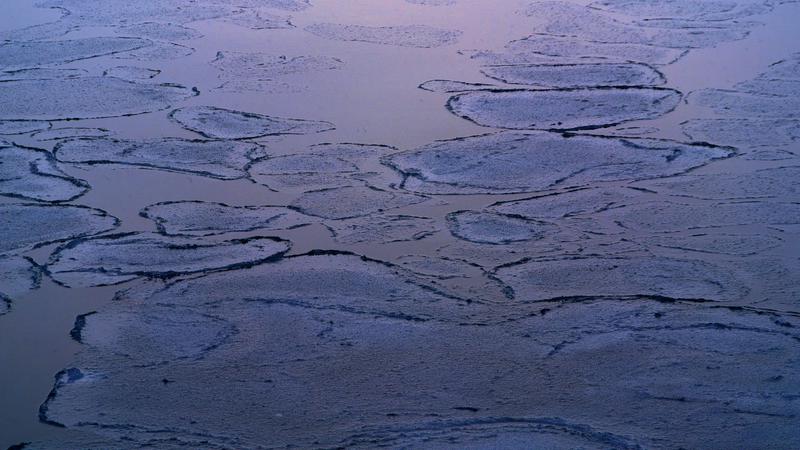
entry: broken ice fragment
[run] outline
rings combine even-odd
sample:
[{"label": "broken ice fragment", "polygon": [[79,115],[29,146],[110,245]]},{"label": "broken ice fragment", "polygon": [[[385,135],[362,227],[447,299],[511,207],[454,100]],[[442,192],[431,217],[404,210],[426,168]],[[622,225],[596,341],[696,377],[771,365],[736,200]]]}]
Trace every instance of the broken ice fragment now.
[{"label": "broken ice fragment", "polygon": [[246,168],[252,161],[265,156],[264,148],[256,144],[228,141],[208,141],[171,138],[137,141],[102,138],[93,139],[88,138],[63,141],[57,144],[54,150],[57,159],[62,162],[86,164],[113,164],[137,166],[199,175],[219,179],[238,179],[246,176]]},{"label": "broken ice fragment", "polygon": [[145,208],[139,214],[154,221],[160,232],[169,235],[186,235],[205,236],[233,232],[244,232],[262,229],[267,230],[275,230],[290,229],[306,225],[318,221],[309,217],[287,208],[274,206],[233,206],[217,203],[194,201],[156,203]]},{"label": "broken ice fragment", "polygon": [[25,250],[56,242],[99,234],[116,228],[120,222],[115,218],[100,210],[82,206],[12,203],[14,204],[0,204],[0,226],[3,230],[3,238],[0,242],[0,254]]},{"label": "broken ice fragment", "polygon": [[31,200],[56,202],[71,201],[87,192],[90,187],[85,181],[72,177],[63,172],[51,154],[43,150],[16,146],[4,147],[0,143],[0,195]]},{"label": "broken ice fragment", "polygon": [[414,192],[447,194],[490,193],[515,193],[539,191],[556,187],[581,185],[603,181],[616,181],[655,178],[680,174],[714,160],[732,155],[732,149],[702,145],[684,144],[672,141],[649,139],[623,139],[544,132],[528,133],[503,133],[469,137],[437,142],[417,149],[388,156],[383,161],[406,176],[403,187]]},{"label": "broken ice fragment", "polygon": [[284,118],[237,111],[208,106],[193,106],[174,110],[170,113],[170,117],[185,128],[209,138],[224,139],[247,139],[273,135],[318,133],[334,129],[334,125],[328,122]]},{"label": "broken ice fragment", "polygon": [[111,117],[138,114],[165,109],[192,96],[197,95],[197,92],[178,85],[170,84],[135,83],[111,77],[80,77],[76,78],[41,80],[25,80],[0,82],[0,103],[3,107],[0,111],[0,119],[64,120]]},{"label": "broken ice fragment", "polygon": [[47,65],[60,64],[139,49],[151,45],[152,42],[144,39],[117,37],[93,37],[72,40],[54,41],[40,41],[20,43],[10,43],[0,46],[0,70],[9,70],[35,68]]},{"label": "broken ice fragment", "polygon": [[595,63],[597,64],[554,64],[548,65],[538,64],[485,66],[482,71],[485,75],[503,82],[513,84],[524,84],[544,87],[561,88],[599,87],[606,86],[654,86],[664,84],[666,80],[662,74],[651,67],[643,64],[632,63],[622,64]]},{"label": "broken ice fragment", "polygon": [[400,192],[387,191],[367,186],[347,186],[306,192],[289,205],[298,211],[308,215],[330,219],[344,219],[365,216],[375,213],[416,204],[426,201],[428,197]]},{"label": "broken ice fragment", "polygon": [[681,94],[676,90],[659,88],[591,88],[593,89],[478,91],[464,93],[451,97],[447,104],[448,109],[454,114],[474,122],[479,125],[499,128],[518,129],[573,130],[605,127],[635,120],[654,119],[674,110],[681,98]]},{"label": "broken ice fragment", "polygon": [[542,239],[547,235],[556,231],[557,227],[552,224],[520,217],[493,213],[484,213],[472,211],[459,211],[447,215],[447,224],[450,231],[454,236],[471,242],[498,245],[507,244],[518,242]]},{"label": "broken ice fragment", "polygon": [[377,27],[357,25],[349,25],[330,23],[318,23],[306,26],[305,30],[323,38],[342,41],[350,41],[409,47],[428,48],[438,47],[455,43],[460,35],[460,31],[447,30],[424,25],[408,25]]},{"label": "broken ice fragment", "polygon": [[150,233],[130,233],[101,237],[75,240],[57,250],[48,264],[48,271],[53,279],[61,284],[72,287],[98,286],[120,283],[141,277],[158,279],[196,273],[203,273],[245,267],[271,260],[285,253],[290,247],[289,242],[271,238],[253,238],[220,242],[207,241],[199,238],[167,237]]}]

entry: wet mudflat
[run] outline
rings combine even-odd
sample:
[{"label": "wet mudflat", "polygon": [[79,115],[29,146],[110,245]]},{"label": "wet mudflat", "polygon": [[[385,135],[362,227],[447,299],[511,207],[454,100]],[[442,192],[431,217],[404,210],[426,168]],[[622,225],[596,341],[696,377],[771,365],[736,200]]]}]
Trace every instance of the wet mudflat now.
[{"label": "wet mudflat", "polygon": [[800,103],[800,4],[777,0],[667,0],[535,1],[411,0],[339,2],[325,0],[165,1],[12,0],[0,13],[0,63],[0,365],[0,448],[305,448],[796,448],[800,443]]}]

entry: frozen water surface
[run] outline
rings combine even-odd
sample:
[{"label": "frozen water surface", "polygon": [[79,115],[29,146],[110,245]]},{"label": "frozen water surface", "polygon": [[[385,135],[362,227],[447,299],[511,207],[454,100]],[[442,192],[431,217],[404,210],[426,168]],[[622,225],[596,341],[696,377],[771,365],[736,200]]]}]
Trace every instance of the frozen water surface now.
[{"label": "frozen water surface", "polygon": [[89,185],[84,181],[70,176],[62,171],[52,154],[43,150],[13,146],[7,147],[0,146],[0,195],[31,200],[58,202],[74,200],[89,190]]},{"label": "frozen water surface", "polygon": [[158,278],[167,278],[180,275],[243,267],[270,260],[286,252],[289,248],[288,242],[269,238],[256,238],[215,243],[196,238],[166,237],[155,234],[131,233],[72,241],[57,250],[48,265],[48,271],[56,282],[69,286],[92,286],[122,283],[139,277]]},{"label": "frozen water surface", "polygon": [[139,214],[154,221],[160,232],[169,235],[185,235],[206,236],[231,232],[244,232],[258,230],[275,230],[290,229],[310,224],[317,220],[284,207],[262,206],[233,206],[217,203],[194,201],[184,202],[167,202],[151,205],[143,209]]},{"label": "frozen water surface", "polygon": [[594,87],[601,86],[653,86],[662,84],[666,81],[663,75],[651,67],[643,64],[591,64],[539,65],[510,65],[490,66],[483,69],[483,73],[490,77],[506,83],[535,85],[544,87],[563,88]]},{"label": "frozen water surface", "polygon": [[67,140],[58,143],[54,150],[57,159],[62,162],[94,165],[103,164],[125,165],[187,173],[219,179],[234,179],[246,177],[246,168],[252,161],[265,156],[265,150],[260,145],[233,141],[217,141],[189,140],[174,138],[155,140],[137,141],[106,138],[84,138]]},{"label": "frozen water surface", "polygon": [[170,114],[171,118],[187,129],[197,132],[205,137],[219,139],[246,139],[273,135],[317,133],[334,129],[333,123],[307,120],[284,118],[204,106],[182,108],[175,110]]},{"label": "frozen water surface", "polygon": [[240,448],[798,448],[800,331],[799,186],[800,3],[782,0],[587,0],[500,2],[433,0],[342,2],[326,0],[12,0],[0,3],[0,364],[0,439],[0,447],[41,449]]},{"label": "frozen water surface", "polygon": [[5,234],[0,244],[0,254],[21,251],[51,243],[99,234],[116,228],[119,223],[118,219],[100,210],[81,206],[63,205],[47,205],[20,203],[0,204],[0,220]]},{"label": "frozen water surface", "polygon": [[669,89],[642,88],[613,89],[609,88],[592,88],[588,89],[480,91],[470,92],[451,97],[446,106],[455,114],[483,126],[501,128],[520,129],[572,130],[597,128],[614,125],[634,120],[653,119],[672,111],[681,99],[681,94],[677,91]]},{"label": "frozen water surface", "polygon": [[675,175],[703,165],[712,160],[730,156],[730,149],[647,139],[618,139],[594,136],[568,135],[546,132],[528,133],[505,133],[471,137],[439,142],[415,150],[399,153],[386,158],[385,162],[405,175],[404,187],[413,191],[427,193],[507,193],[539,191],[559,186],[581,185],[593,182],[643,179]]},{"label": "frozen water surface", "polygon": [[9,81],[0,82],[0,104],[5,105],[0,112],[0,119],[65,120],[121,116],[139,114],[165,109],[198,93],[182,86],[170,84],[136,83],[111,77],[81,77],[61,79]]},{"label": "frozen water surface", "polygon": [[456,43],[461,33],[460,31],[442,29],[424,25],[395,26],[375,27],[359,25],[349,25],[330,23],[319,23],[306,26],[305,30],[320,37],[333,40],[361,42],[408,47],[429,48],[444,46]]}]

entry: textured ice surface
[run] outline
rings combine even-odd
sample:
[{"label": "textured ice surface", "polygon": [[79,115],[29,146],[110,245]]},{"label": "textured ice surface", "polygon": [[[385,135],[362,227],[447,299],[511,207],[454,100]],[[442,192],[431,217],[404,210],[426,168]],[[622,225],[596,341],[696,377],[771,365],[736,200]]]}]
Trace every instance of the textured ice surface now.
[{"label": "textured ice surface", "polygon": [[169,42],[176,41],[184,41],[196,39],[203,37],[201,33],[193,29],[178,24],[154,22],[142,22],[119,27],[115,29],[116,33],[124,35],[141,37]]},{"label": "textured ice surface", "polygon": [[470,83],[458,81],[446,80],[430,80],[418,85],[419,88],[427,91],[439,93],[453,93],[500,88],[494,85],[481,83]]},{"label": "textured ice surface", "polygon": [[583,189],[552,195],[548,195],[513,201],[500,202],[489,208],[491,211],[522,216],[535,219],[560,219],[578,215],[587,215],[622,206],[640,197],[640,193],[631,189],[598,188]]},{"label": "textured ice surface", "polygon": [[128,52],[123,53],[115,56],[116,59],[127,60],[133,60],[145,62],[158,61],[169,61],[191,55],[195,51],[193,48],[174,43],[160,42],[154,42],[152,45]]},{"label": "textured ice surface", "polygon": [[755,94],[736,91],[716,89],[707,89],[692,93],[689,97],[690,102],[710,108],[717,114],[728,117],[751,118],[800,119],[800,98],[796,96],[791,97],[763,94]]},{"label": "textured ice surface", "polygon": [[663,75],[651,67],[643,64],[610,64],[561,64],[543,65],[539,64],[523,65],[505,65],[485,67],[482,71],[485,75],[505,83],[533,85],[537,86],[559,88],[570,88],[608,86],[653,86],[662,84],[666,81]]},{"label": "textured ice surface", "polygon": [[375,213],[425,202],[428,198],[423,196],[394,191],[388,191],[366,186],[347,186],[343,187],[324,189],[306,192],[297,198],[290,206],[305,214],[330,219],[344,219],[365,216]]},{"label": "textured ice surface", "polygon": [[329,188],[347,185],[355,181],[354,177],[359,173],[359,168],[351,162],[331,154],[303,154],[282,156],[260,160],[249,168],[250,177],[256,182],[277,190],[286,188],[307,190]]},{"label": "textured ice surface", "polygon": [[43,80],[27,80],[0,82],[0,103],[3,107],[0,111],[0,119],[49,119],[56,120],[110,117],[138,114],[164,109],[197,93],[179,85],[166,84],[136,83],[109,77],[81,77],[74,78]]},{"label": "textured ice surface", "polygon": [[447,215],[447,224],[450,231],[456,237],[473,242],[498,245],[526,241],[542,239],[556,231],[556,226],[549,223],[527,219],[522,217],[491,213],[484,213],[472,211],[460,211]]},{"label": "textured ice surface", "polygon": [[662,65],[669,64],[676,61],[685,54],[685,50],[637,44],[589,42],[570,37],[554,36],[543,34],[533,34],[527,37],[510,42],[505,48],[506,53],[494,54],[490,53],[474,54],[473,58],[483,60],[489,64],[509,64],[530,62],[535,63],[537,58],[547,57],[560,58],[576,61],[582,59],[609,61],[616,62],[637,61],[643,63]]},{"label": "textured ice surface", "polygon": [[57,202],[74,200],[89,190],[89,185],[84,181],[70,176],[63,172],[54,158],[49,152],[42,150],[15,146],[4,147],[0,143],[0,195],[31,200]]},{"label": "textured ice surface", "polygon": [[690,299],[706,299],[720,301],[729,301],[741,298],[747,293],[747,289],[724,269],[698,260],[680,260],[661,257],[624,258],[588,257],[577,258],[529,260],[502,267],[497,270],[496,276],[513,290],[516,299],[522,301],[540,301],[550,299],[576,297],[627,296],[655,296]]},{"label": "textured ice surface", "polygon": [[797,199],[800,194],[800,166],[790,166],[778,168],[763,169],[741,174],[725,174],[689,175],[667,179],[648,185],[648,189],[653,189],[664,193],[689,197],[713,199],[746,199],[770,197],[775,198],[785,197]]},{"label": "textured ice surface", "polygon": [[260,137],[272,135],[317,133],[334,129],[333,123],[319,121],[283,118],[231,110],[208,106],[193,106],[175,110],[170,113],[170,117],[185,128],[209,138],[228,139],[243,139]]},{"label": "textured ice surface", "polygon": [[116,235],[76,240],[58,249],[53,255],[48,265],[48,272],[56,282],[72,287],[82,287],[115,284],[142,277],[163,279],[182,275],[245,267],[273,259],[289,250],[289,242],[270,238],[257,238],[220,242],[213,242],[199,238],[181,237],[169,237],[148,233],[129,233]]},{"label": "textured ice surface", "polygon": [[39,269],[32,264],[28,259],[14,256],[4,256],[0,255],[0,316],[8,312],[12,302],[15,298],[39,287],[41,276]]},{"label": "textured ice surface", "polygon": [[148,80],[153,78],[159,74],[161,70],[132,66],[115,66],[104,71],[102,75],[114,77],[130,81],[135,81]]},{"label": "textured ice surface", "polygon": [[6,121],[0,120],[0,135],[11,135],[24,134],[47,130],[50,126],[49,122],[39,121]]},{"label": "textured ice surface", "polygon": [[479,91],[465,93],[451,97],[447,104],[448,108],[455,114],[483,126],[513,129],[554,129],[561,130],[597,128],[614,125],[634,120],[653,119],[672,111],[681,99],[681,94],[677,91],[669,89],[647,88],[628,88],[624,89],[596,88],[594,89]]},{"label": "textured ice surface", "polygon": [[389,156],[385,161],[406,176],[404,187],[409,190],[427,193],[506,193],[538,191],[558,186],[582,185],[594,182],[644,179],[675,175],[705,164],[714,159],[730,156],[730,149],[684,144],[671,141],[644,139],[620,139],[591,136],[571,136],[548,132],[529,133],[501,133],[436,142],[418,149]]},{"label": "textured ice surface", "polygon": [[158,227],[159,231],[168,235],[190,235],[205,236],[233,232],[242,232],[258,230],[277,230],[290,229],[309,224],[317,220],[283,207],[267,206],[232,206],[219,203],[192,201],[168,202],[154,204],[143,209],[140,215],[154,221]]},{"label": "textured ice surface", "polygon": [[84,0],[45,0],[38,3],[43,7],[56,7],[68,10],[70,14],[66,17],[70,23],[81,25],[91,25],[108,26],[134,24],[151,21],[155,18],[166,23],[174,23],[178,24],[226,16],[239,10],[226,1],[204,1],[192,3],[188,8],[183,0],[141,0],[134,2],[123,0],[88,1]]},{"label": "textured ice surface", "polygon": [[406,215],[373,214],[367,216],[341,220],[329,221],[324,224],[332,234],[333,239],[339,243],[348,245],[370,243],[389,243],[421,240],[441,230],[441,226],[433,219],[425,217]]},{"label": "textured ice surface", "polygon": [[726,0],[677,0],[659,1],[637,0],[600,0],[590,4],[590,7],[606,11],[644,17],[683,19],[699,21],[723,21],[742,18],[751,15],[768,12],[771,8],[768,3],[757,0],[732,1]]},{"label": "textured ice surface", "polygon": [[31,137],[40,141],[46,141],[61,140],[73,138],[93,138],[108,137],[111,133],[109,130],[101,128],[75,127],[65,127],[63,128],[54,128],[38,132],[32,134]]},{"label": "textured ice surface", "polygon": [[728,145],[732,145],[746,148],[760,146],[788,145],[800,140],[800,118],[794,120],[790,119],[754,119],[742,118],[740,119],[693,119],[683,123],[683,131],[692,139]]},{"label": "textured ice surface", "polygon": [[648,202],[630,205],[624,208],[609,210],[599,215],[597,219],[610,218],[624,229],[652,232],[672,232],[702,229],[709,229],[740,225],[785,225],[800,224],[800,203],[755,201],[732,201],[709,204],[690,204],[674,202]]},{"label": "textured ice surface", "polygon": [[455,43],[460,35],[460,31],[442,29],[424,25],[410,25],[377,27],[357,25],[348,25],[329,23],[319,23],[306,26],[305,30],[323,38],[341,41],[351,41],[408,47],[429,48],[438,47]]},{"label": "textured ice surface", "polygon": [[78,28],[76,24],[65,21],[62,15],[62,20],[20,28],[0,31],[0,42],[7,42],[11,41],[16,42],[34,41],[51,40],[63,36],[72,31]]},{"label": "textured ice surface", "polygon": [[681,49],[711,47],[723,42],[744,39],[749,33],[746,27],[726,28],[713,27],[659,28],[644,27],[622,22],[600,13],[593,9],[570,3],[554,1],[533,2],[528,8],[526,13],[541,20],[541,24],[534,27],[534,31],[538,33],[572,37],[594,42],[624,44],[642,44]]},{"label": "textured ice surface", "polygon": [[738,235],[711,233],[700,233],[685,235],[661,235],[649,236],[640,240],[644,245],[661,247],[691,252],[740,256],[752,256],[780,246],[782,241],[772,237],[756,235]]},{"label": "textured ice surface", "polygon": [[13,204],[0,204],[0,227],[3,231],[3,239],[0,239],[0,254],[24,250],[55,242],[98,234],[117,228],[118,220],[103,211],[82,206],[62,205],[50,205],[15,203]]},{"label": "textured ice surface", "polygon": [[48,65],[59,64],[138,49],[153,44],[145,39],[117,37],[91,37],[81,39],[57,41],[44,41],[17,43],[10,43],[0,46],[0,70],[10,70],[32,68]]},{"label": "textured ice surface", "polygon": [[138,141],[98,138],[96,139],[77,139],[60,142],[54,150],[57,159],[63,162],[89,164],[115,164],[145,167],[200,175],[220,179],[234,179],[246,177],[246,166],[254,160],[265,156],[264,149],[256,144],[227,141],[208,141],[171,138]]},{"label": "textured ice surface", "polygon": [[273,29],[286,29],[294,27],[290,21],[289,17],[279,15],[272,13],[267,10],[250,8],[237,14],[224,18],[223,20],[234,24],[240,26],[256,30]]},{"label": "textured ice surface", "polygon": [[[146,299],[115,302],[108,310],[84,317],[78,335],[85,346],[70,368],[57,376],[54,389],[41,411],[43,419],[114,440],[156,445],[172,437],[172,444],[213,448],[248,448],[264,444],[305,447],[373,447],[467,448],[506,447],[584,448],[697,447],[711,439],[724,445],[775,444],[798,438],[793,418],[799,410],[792,396],[800,355],[796,317],[667,300],[579,300],[528,305],[503,304],[503,315],[518,318],[501,326],[473,326],[425,319],[465,315],[482,307],[445,298],[411,281],[403,271],[355,256],[321,255],[292,258],[248,269],[181,282]],[[409,308],[424,315],[407,316]]]},{"label": "textured ice surface", "polygon": [[31,68],[29,69],[23,69],[0,72],[0,81],[28,80],[29,79],[49,79],[72,78],[80,77],[88,75],[88,72],[82,69],[45,68]]},{"label": "textured ice surface", "polygon": [[221,87],[223,90],[238,91],[251,91],[292,90],[287,84],[291,82],[291,76],[339,69],[344,65],[340,59],[328,56],[297,56],[273,55],[262,53],[230,52],[217,52],[216,58],[210,63],[220,71],[220,79],[223,83]]}]

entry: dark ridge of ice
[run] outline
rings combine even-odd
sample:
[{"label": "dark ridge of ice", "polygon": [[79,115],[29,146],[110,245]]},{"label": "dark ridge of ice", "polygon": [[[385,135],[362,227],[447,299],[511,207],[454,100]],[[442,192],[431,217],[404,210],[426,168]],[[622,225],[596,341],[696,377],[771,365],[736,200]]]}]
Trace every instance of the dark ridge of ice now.
[{"label": "dark ridge of ice", "polygon": [[33,264],[29,259],[15,256],[6,256],[0,255],[0,316],[8,312],[14,299],[32,290],[36,289],[40,286],[41,278],[41,273],[38,267]]},{"label": "dark ridge of ice", "polygon": [[289,17],[274,14],[263,9],[259,9],[249,8],[237,14],[226,17],[223,20],[239,26],[255,30],[276,29],[286,29],[295,28],[291,22]]},{"label": "dark ridge of ice", "polygon": [[134,115],[166,109],[173,105],[199,93],[175,84],[135,83],[110,77],[81,77],[52,80],[29,80],[0,82],[0,103],[3,107],[0,111],[0,119],[57,120],[98,118]]},{"label": "dark ridge of ice", "polygon": [[682,97],[680,92],[671,89],[659,88],[588,88],[581,89],[478,91],[464,93],[451,97],[447,103],[448,109],[454,114],[482,126],[511,129],[582,130],[611,126],[635,120],[654,119],[672,111],[678,104]]},{"label": "dark ridge of ice", "polygon": [[75,205],[52,205],[38,204],[12,203],[10,204],[0,204],[0,224],[3,230],[3,238],[0,242],[0,254],[22,251],[51,243],[95,235],[114,229],[119,225],[119,220],[101,210]]},{"label": "dark ridge of ice", "polygon": [[264,148],[256,144],[232,141],[210,141],[169,138],[137,141],[103,138],[75,139],[59,142],[54,149],[55,156],[60,162],[83,164],[115,164],[144,167],[197,175],[226,180],[243,178],[247,176],[246,168],[253,161],[266,156]]},{"label": "dark ridge of ice", "polygon": [[231,206],[227,204],[196,201],[180,201],[158,203],[149,206],[140,211],[141,216],[154,221],[160,232],[167,235],[184,235],[207,236],[232,232],[245,232],[259,230],[280,230],[291,229],[307,225],[318,221],[318,219],[311,218],[284,207],[272,206]]},{"label": "dark ridge of ice", "polygon": [[49,65],[55,65],[134,50],[151,45],[152,41],[136,38],[114,37],[91,37],[79,39],[58,41],[42,41],[18,43],[8,43],[0,46],[0,70],[12,70],[34,68]]},{"label": "dark ridge of ice", "polygon": [[503,64],[542,63],[541,58],[555,58],[577,62],[583,60],[589,62],[620,62],[637,61],[642,63],[656,65],[665,65],[673,63],[686,54],[686,50],[676,49],[638,44],[588,42],[570,37],[555,36],[544,34],[533,34],[524,38],[510,42],[505,48],[505,53],[482,53],[474,54],[471,58],[481,60],[488,64]]},{"label": "dark ridge of ice", "polygon": [[[374,448],[378,447],[428,449],[518,449],[528,448],[551,449],[592,449],[596,450],[612,448],[622,450],[637,450],[643,448],[638,444],[627,437],[597,430],[587,425],[570,423],[560,418],[504,417],[488,417],[480,415],[478,417],[409,423],[399,426],[373,427],[361,431],[341,443],[342,448]],[[459,407],[465,411],[472,411],[472,407]],[[478,407],[475,413],[480,413]]]},{"label": "dark ridge of ice", "polygon": [[169,117],[188,130],[193,131],[205,137],[220,139],[246,139],[277,135],[292,134],[305,134],[318,133],[335,129],[334,125],[330,122],[285,118],[231,110],[209,106],[190,106],[172,111]]},{"label": "dark ridge of ice", "polygon": [[705,299],[719,301],[731,301],[743,298],[749,290],[723,268],[698,260],[687,260],[656,257],[622,258],[592,257],[572,257],[561,259],[545,259],[527,260],[499,268],[495,275],[512,289],[517,300],[526,302],[575,297],[653,296],[688,299]]},{"label": "dark ridge of ice", "polygon": [[782,240],[772,237],[759,235],[711,234],[701,233],[700,234],[678,235],[662,235],[648,236],[638,241],[647,246],[655,246],[691,252],[728,255],[741,257],[753,256],[782,246]]},{"label": "dark ridge of ice", "polygon": [[422,240],[442,230],[442,228],[434,218],[405,215],[372,214],[367,216],[326,222],[325,226],[332,234],[333,240],[339,243],[349,245],[371,243],[379,243],[384,244]]},{"label": "dark ridge of ice", "polygon": [[85,194],[91,188],[86,182],[68,175],[62,171],[52,154],[43,150],[18,146],[4,147],[0,143],[0,196],[4,196],[36,201],[59,202],[71,201]]},{"label": "dark ridge of ice", "polygon": [[751,148],[761,146],[775,146],[790,145],[800,140],[800,119],[782,119],[732,118],[730,119],[691,119],[681,124],[683,132],[693,140],[700,140],[735,146],[742,148]]},{"label": "dark ridge of ice", "polygon": [[540,64],[520,65],[500,65],[483,67],[482,73],[491,78],[510,84],[523,84],[543,87],[562,88],[603,87],[624,86],[631,87],[654,86],[663,84],[667,81],[662,74],[648,65],[637,63],[630,63],[614,64],[601,63],[597,64],[558,64],[544,65]]},{"label": "dark ridge of ice", "polygon": [[[800,320],[796,315],[655,297],[595,299],[578,298],[523,305],[506,301],[498,315],[517,318],[497,326],[429,320],[425,317],[456,317],[482,305],[462,305],[409,281],[407,272],[352,255],[325,254],[284,259],[276,263],[180,282],[152,296],[115,301],[103,313],[87,317],[83,330],[87,343],[68,369],[58,374],[54,388],[41,410],[42,420],[121,442],[157,445],[171,437],[172,446],[215,448],[254,448],[266,442],[280,447],[529,447],[532,441],[546,447],[616,448],[701,447],[711,439],[726,447],[776,446],[799,437],[795,424],[798,409],[793,394],[800,362]],[[424,311],[420,317],[406,315],[410,311]]]},{"label": "dark ridge of ice", "polygon": [[600,0],[589,4],[590,8],[633,16],[642,17],[680,19],[690,21],[728,21],[745,17],[769,12],[772,8],[769,2],[747,0],[743,1],[716,0],[712,1],[702,0],[674,0],[664,1],[632,0]]},{"label": "dark ridge of ice", "polygon": [[518,216],[471,211],[458,211],[447,215],[446,220],[449,231],[456,237],[475,243],[484,244],[501,245],[542,239],[557,230],[557,226],[551,223],[532,220]]},{"label": "dark ridge of ice", "polygon": [[117,66],[106,70],[103,72],[103,76],[110,76],[129,81],[145,81],[154,78],[162,72],[156,69],[150,69],[141,67],[129,66]]},{"label": "dark ridge of ice", "polygon": [[454,44],[462,33],[458,31],[442,29],[424,25],[404,25],[379,27],[356,25],[349,25],[330,23],[316,23],[303,28],[307,31],[322,38],[340,41],[349,41],[408,47],[425,48],[432,48]]},{"label": "dark ridge of ice", "polygon": [[294,75],[340,69],[344,63],[340,59],[327,56],[297,56],[273,55],[262,53],[226,52],[218,52],[211,65],[220,71],[220,79],[223,83],[222,88],[226,90],[239,91],[262,91],[270,89],[280,88],[284,90],[292,87],[285,84],[291,81],[289,77]]},{"label": "dark ridge of ice", "polygon": [[150,22],[141,22],[118,27],[114,30],[118,34],[141,37],[151,39],[170,42],[177,41],[185,41],[198,39],[204,35],[194,29],[177,24],[172,23]]},{"label": "dark ridge of ice", "polygon": [[405,176],[403,187],[411,191],[431,194],[519,193],[539,191],[559,187],[581,185],[604,181],[640,180],[681,174],[716,159],[728,157],[733,153],[730,149],[705,145],[684,144],[672,141],[649,139],[622,139],[583,135],[568,135],[548,132],[514,133],[509,132],[440,141],[417,149],[388,156],[383,161]]},{"label": "dark ridge of ice", "polygon": [[0,72],[0,81],[30,80],[31,79],[50,79],[73,78],[82,77],[88,75],[88,71],[81,69],[70,69],[48,68],[31,68]]},{"label": "dark ridge of ice", "polygon": [[132,60],[148,62],[153,61],[162,61],[169,60],[169,61],[191,55],[195,52],[194,48],[174,43],[162,42],[154,42],[152,45],[128,52],[116,55],[115,58],[122,60]]},{"label": "dark ridge of ice", "polygon": [[39,141],[45,141],[62,140],[74,138],[101,138],[110,136],[112,134],[109,130],[102,128],[67,127],[63,128],[54,128],[34,133],[30,136]]},{"label": "dark ridge of ice", "polygon": [[343,187],[331,188],[311,191],[304,193],[291,203],[290,207],[304,214],[329,219],[347,219],[366,216],[376,213],[421,203],[430,198],[424,196],[395,191],[388,191],[368,186],[345,186]]},{"label": "dark ridge of ice", "polygon": [[720,43],[744,39],[750,32],[743,27],[735,28],[720,28],[712,26],[704,28],[695,27],[687,28],[657,28],[643,27],[619,21],[590,8],[566,2],[554,1],[542,1],[531,4],[526,12],[530,16],[534,16],[541,21],[541,25],[534,26],[535,33],[569,37],[600,43],[629,44],[640,44],[682,49],[712,47]]},{"label": "dark ridge of ice", "polygon": [[491,206],[488,210],[504,214],[520,215],[528,218],[548,220],[553,219],[562,219],[581,215],[589,216],[604,211],[621,207],[640,198],[642,194],[635,190],[623,188],[591,188],[577,190],[556,194],[540,196],[527,199],[499,202]]},{"label": "dark ridge of ice", "polygon": [[189,274],[204,273],[248,267],[278,258],[290,249],[288,241],[261,237],[218,242],[191,237],[168,237],[151,233],[127,233],[115,235],[74,240],[54,252],[47,267],[48,273],[57,283],[70,287],[86,287],[118,284],[138,278],[166,279]]},{"label": "dark ridge of ice", "polygon": [[500,87],[495,85],[480,83],[470,83],[458,81],[446,80],[430,80],[419,85],[418,88],[428,91],[438,93],[455,93],[473,91],[483,91],[491,89],[500,89]]},{"label": "dark ridge of ice", "polygon": [[52,125],[48,122],[42,121],[24,121],[4,120],[0,120],[0,135],[15,135],[33,133],[49,129]]},{"label": "dark ridge of ice", "polygon": [[784,197],[793,198],[798,198],[800,194],[800,166],[788,166],[778,168],[762,169],[752,172],[740,174],[729,174],[687,175],[668,179],[647,185],[647,189],[673,195],[697,198],[727,200],[735,199],[778,198]]}]

